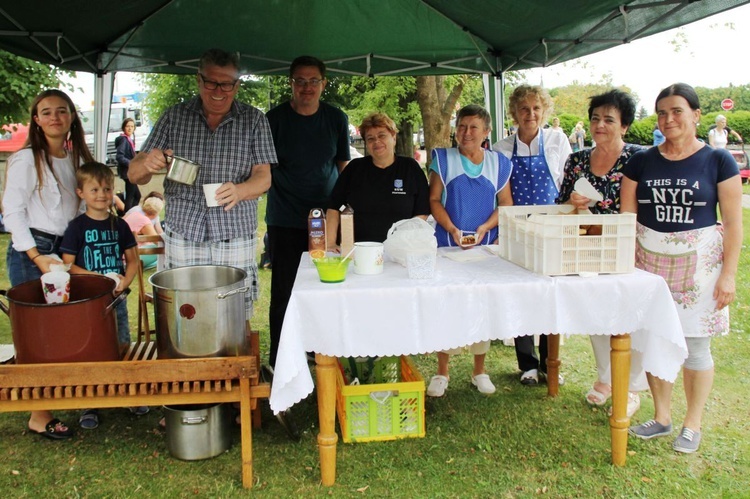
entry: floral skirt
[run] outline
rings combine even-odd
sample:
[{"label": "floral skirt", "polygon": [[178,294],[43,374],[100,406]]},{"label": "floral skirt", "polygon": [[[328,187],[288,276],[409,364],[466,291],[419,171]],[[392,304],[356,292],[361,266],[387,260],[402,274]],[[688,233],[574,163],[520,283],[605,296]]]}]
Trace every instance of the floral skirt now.
[{"label": "floral skirt", "polygon": [[661,276],[666,280],[672,294],[683,329],[685,337],[708,337],[727,334],[729,330],[729,307],[725,307],[721,310],[716,310],[716,302],[713,296],[715,286],[722,269],[723,261],[722,227],[718,225],[687,231],[668,233],[657,232],[638,223],[637,230],[636,267]]}]

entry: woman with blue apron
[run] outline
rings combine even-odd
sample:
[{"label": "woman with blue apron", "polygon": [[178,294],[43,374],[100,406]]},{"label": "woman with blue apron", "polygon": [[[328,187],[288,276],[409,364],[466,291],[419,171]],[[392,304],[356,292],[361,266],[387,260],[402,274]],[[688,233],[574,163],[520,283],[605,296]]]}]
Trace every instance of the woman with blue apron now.
[{"label": "woman with blue apron", "polygon": [[[456,246],[467,248],[478,244],[485,245],[493,243],[497,238],[497,205],[511,205],[511,194],[508,185],[512,170],[511,162],[501,154],[483,149],[481,145],[488,135],[491,128],[490,115],[483,107],[475,105],[463,107],[457,114],[456,138],[458,142],[458,148],[446,149],[435,149],[430,167],[430,202],[431,212],[437,223],[436,232],[439,247]],[[487,340],[471,344],[467,347],[474,356],[474,368],[470,380],[480,393],[488,395],[494,393],[495,388],[485,371],[484,360],[491,343]],[[431,380],[426,393],[432,397],[440,397],[444,395],[449,379],[448,375],[450,355],[460,353],[464,348],[459,344],[456,348],[438,353],[438,370]]]},{"label": "woman with blue apron", "polygon": [[[518,127],[518,133],[508,137],[497,143],[493,148],[509,157],[512,163],[511,190],[514,205],[548,205],[555,204],[566,160],[571,152],[570,145],[565,134],[552,128],[544,129],[542,127],[552,110],[552,101],[547,91],[537,86],[521,85],[514,91],[509,100],[509,110]],[[535,385],[546,372],[547,344],[547,335],[541,335],[539,343],[539,358],[535,352],[533,335],[518,337],[514,340],[518,365],[522,373],[520,380],[524,385]],[[538,143],[538,150],[534,155],[534,147]],[[519,155],[519,144],[524,147]]]}]

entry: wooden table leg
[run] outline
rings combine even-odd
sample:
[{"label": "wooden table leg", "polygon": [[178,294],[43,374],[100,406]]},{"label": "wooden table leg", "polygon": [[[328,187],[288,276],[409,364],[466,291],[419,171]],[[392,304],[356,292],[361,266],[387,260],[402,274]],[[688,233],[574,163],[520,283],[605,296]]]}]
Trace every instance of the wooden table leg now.
[{"label": "wooden table leg", "polygon": [[560,336],[556,334],[547,335],[548,347],[548,356],[546,361],[547,371],[547,378],[548,396],[553,397],[557,397],[559,390],[559,374],[561,362],[559,358],[559,354]]},{"label": "wooden table leg", "polygon": [[253,478],[252,436],[251,417],[250,380],[247,378],[240,378],[240,392],[241,396],[240,405],[240,421],[241,443],[242,467],[242,477],[243,487],[248,488],[252,488]]},{"label": "wooden table leg", "polygon": [[335,484],[336,468],[336,448],[338,436],[335,431],[336,383],[337,358],[316,353],[316,370],[319,429],[318,441],[320,460],[321,477],[323,486],[331,486]]},{"label": "wooden table leg", "polygon": [[624,466],[626,461],[629,420],[627,413],[627,406],[629,387],[629,377],[631,354],[631,338],[629,334],[612,335],[610,342],[611,346],[612,414],[610,418],[612,457],[613,464],[617,466]]}]

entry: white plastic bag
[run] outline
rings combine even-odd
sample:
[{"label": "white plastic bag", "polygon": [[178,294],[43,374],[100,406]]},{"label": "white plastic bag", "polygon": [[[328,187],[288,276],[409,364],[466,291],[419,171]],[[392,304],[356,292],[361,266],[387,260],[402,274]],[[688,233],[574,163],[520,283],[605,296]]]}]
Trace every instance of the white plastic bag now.
[{"label": "white plastic bag", "polygon": [[410,250],[428,250],[437,251],[437,241],[434,234],[434,228],[426,221],[417,217],[409,219],[401,220],[393,224],[389,230],[384,245],[384,251],[387,257],[403,266],[407,266],[407,252]]}]

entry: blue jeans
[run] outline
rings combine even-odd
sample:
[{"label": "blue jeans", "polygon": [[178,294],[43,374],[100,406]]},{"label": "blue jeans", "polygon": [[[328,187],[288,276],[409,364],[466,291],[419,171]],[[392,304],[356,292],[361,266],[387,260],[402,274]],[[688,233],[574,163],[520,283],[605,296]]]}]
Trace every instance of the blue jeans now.
[{"label": "blue jeans", "polygon": [[128,318],[127,299],[124,300],[116,306],[116,319],[118,335],[119,344],[130,344],[131,340]]},{"label": "blue jeans", "polygon": [[[42,274],[40,270],[24,252],[19,252],[13,249],[12,243],[9,243],[6,256],[6,266],[11,286],[16,286],[35,279],[39,279]],[[33,235],[37,249],[41,254],[48,255],[53,253],[59,255],[59,244],[62,238],[57,238],[56,242],[42,236]]]}]

